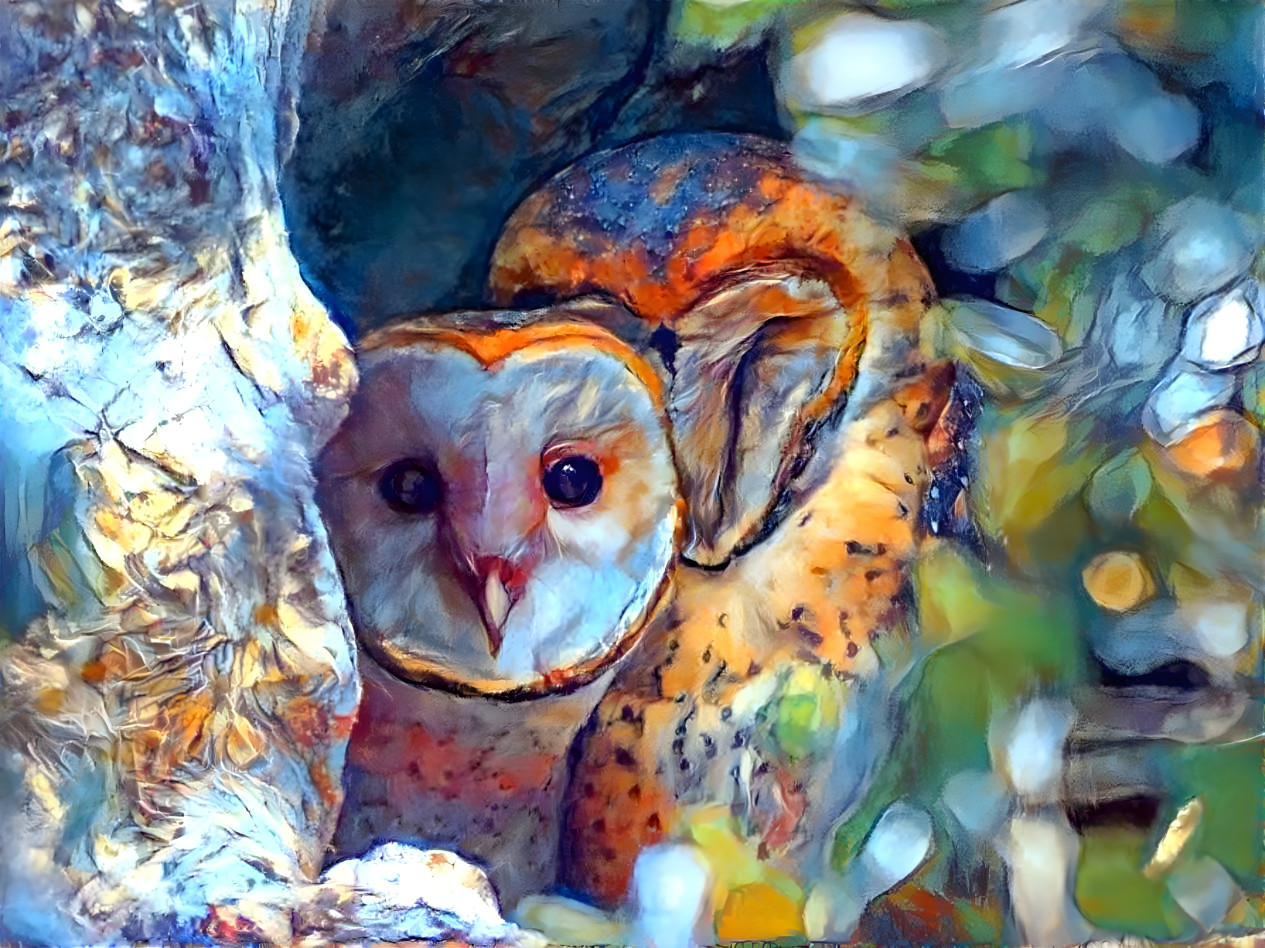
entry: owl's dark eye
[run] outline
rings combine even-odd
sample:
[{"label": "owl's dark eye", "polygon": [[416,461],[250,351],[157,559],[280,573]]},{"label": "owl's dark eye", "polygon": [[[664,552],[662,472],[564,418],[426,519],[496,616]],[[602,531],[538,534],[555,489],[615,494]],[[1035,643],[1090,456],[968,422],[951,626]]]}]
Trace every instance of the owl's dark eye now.
[{"label": "owl's dark eye", "polygon": [[595,501],[601,489],[603,480],[599,466],[593,459],[580,455],[568,455],[555,461],[546,468],[542,480],[545,492],[556,507],[572,508],[589,505]]},{"label": "owl's dark eye", "polygon": [[416,460],[406,459],[392,464],[384,470],[379,481],[379,491],[384,500],[397,512],[409,514],[427,514],[433,512],[442,500],[443,490],[439,477],[430,467]]}]

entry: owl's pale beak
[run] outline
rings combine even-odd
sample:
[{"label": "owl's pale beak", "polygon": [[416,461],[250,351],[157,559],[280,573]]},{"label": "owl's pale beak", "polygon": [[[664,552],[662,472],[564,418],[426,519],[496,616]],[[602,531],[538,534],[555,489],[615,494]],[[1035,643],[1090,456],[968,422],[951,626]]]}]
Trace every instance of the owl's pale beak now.
[{"label": "owl's pale beak", "polygon": [[487,633],[490,654],[495,659],[498,655],[503,639],[502,630],[513,602],[498,569],[486,574],[483,578],[479,607],[481,615]]},{"label": "owl's pale beak", "polygon": [[498,657],[503,641],[503,632],[509,612],[522,594],[525,577],[509,560],[499,556],[472,557],[470,563],[475,581],[475,587],[472,591],[487,635],[490,655],[494,658]]}]

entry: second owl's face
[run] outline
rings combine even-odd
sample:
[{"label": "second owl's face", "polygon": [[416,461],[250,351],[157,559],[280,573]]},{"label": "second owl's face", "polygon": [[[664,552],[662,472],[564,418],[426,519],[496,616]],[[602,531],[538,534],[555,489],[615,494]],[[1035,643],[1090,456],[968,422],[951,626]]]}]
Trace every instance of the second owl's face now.
[{"label": "second owl's face", "polygon": [[376,658],[400,677],[464,693],[519,695],[549,691],[588,680],[626,650],[661,592],[675,553],[679,492],[661,405],[647,377],[630,370],[630,354],[602,335],[563,326],[484,333],[402,331],[381,335],[361,357],[361,382],[348,418],[321,458],[319,500],[330,531],[359,637]]}]

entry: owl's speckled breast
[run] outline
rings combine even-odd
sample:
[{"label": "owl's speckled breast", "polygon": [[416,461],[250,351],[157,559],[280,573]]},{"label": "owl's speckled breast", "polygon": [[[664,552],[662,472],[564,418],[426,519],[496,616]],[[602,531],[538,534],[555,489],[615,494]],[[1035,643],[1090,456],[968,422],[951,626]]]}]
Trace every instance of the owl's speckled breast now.
[{"label": "owl's speckled breast", "polygon": [[842,428],[833,443],[821,446],[832,466],[827,481],[762,544],[721,572],[684,568],[678,573],[674,600],[651,625],[637,653],[639,662],[622,667],[584,737],[568,800],[564,869],[567,884],[612,903],[624,897],[637,852],[660,839],[688,835],[695,818],[715,818],[716,806],[748,827],[762,858],[791,871],[824,858],[830,824],[865,783],[883,744],[884,674],[897,670],[910,655],[908,568],[919,542],[918,505],[930,475],[926,458],[926,433],[939,416],[949,381],[941,366],[921,366],[906,386]]},{"label": "owl's speckled breast", "polygon": [[334,842],[335,858],[359,854],[381,839],[415,841],[441,848],[454,848],[484,863],[505,907],[512,906],[520,896],[552,885],[557,873],[559,817],[567,776],[567,754],[577,732],[609,685],[610,673],[574,692],[513,703],[459,696],[406,683],[389,675],[361,652],[364,695],[351,743],[344,779],[346,797]]}]

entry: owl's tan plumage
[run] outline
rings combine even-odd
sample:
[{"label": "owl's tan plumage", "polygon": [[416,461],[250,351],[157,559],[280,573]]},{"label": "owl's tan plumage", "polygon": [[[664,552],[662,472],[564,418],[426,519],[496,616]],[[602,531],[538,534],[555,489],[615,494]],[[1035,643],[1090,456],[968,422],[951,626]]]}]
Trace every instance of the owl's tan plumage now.
[{"label": "owl's tan plumage", "polygon": [[[899,665],[908,645],[906,568],[917,544],[917,512],[927,475],[926,436],[939,414],[950,380],[918,350],[918,324],[934,294],[927,273],[905,241],[865,216],[854,202],[798,170],[781,145],[751,137],[700,135],[654,139],[585,160],[528,197],[508,223],[491,265],[494,297],[503,304],[528,296],[605,292],[623,301],[670,356],[667,402],[691,530],[673,599],[655,619],[605,695],[580,742],[568,797],[563,863],[565,883],[610,903],[624,897],[637,853],[656,840],[687,836],[696,820],[723,817],[758,843],[760,855],[796,875],[816,874],[833,818],[858,794],[882,742],[883,666]],[[818,704],[820,743],[788,751],[767,714],[781,696],[823,676],[840,684]],[[721,937],[777,936],[739,919]]]}]

